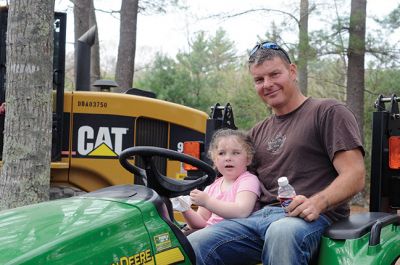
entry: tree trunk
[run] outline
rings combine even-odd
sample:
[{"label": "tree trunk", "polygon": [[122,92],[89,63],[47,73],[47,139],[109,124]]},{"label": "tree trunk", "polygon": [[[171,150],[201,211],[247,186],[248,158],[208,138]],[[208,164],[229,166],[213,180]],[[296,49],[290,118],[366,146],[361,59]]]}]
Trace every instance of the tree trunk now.
[{"label": "tree trunk", "polygon": [[[93,0],[87,1],[89,0],[74,0],[74,32],[75,44],[77,44],[79,38],[88,30],[94,25],[97,25]],[[95,43],[91,50],[91,77],[90,79],[92,84],[95,80],[100,79],[100,57],[99,52],[98,31],[96,31],[96,38]],[[76,50],[75,48],[75,63],[76,61]],[[98,90],[95,88],[91,88],[91,90]]]},{"label": "tree trunk", "polygon": [[42,1],[14,0],[10,2],[8,17],[7,50],[6,99],[7,109],[5,123],[3,161],[3,165],[0,180],[0,209],[11,208],[47,200],[49,192],[51,152],[52,112],[52,74],[54,1],[50,0]]},{"label": "tree trunk", "polygon": [[132,87],[134,74],[135,53],[136,47],[137,20],[138,8],[138,0],[122,0],[121,11],[120,34],[120,38],[118,50],[118,56],[116,68],[116,82],[119,84],[119,88],[115,90],[121,92]]},{"label": "tree trunk", "polygon": [[299,47],[298,68],[299,86],[303,94],[307,96],[308,78],[308,72],[309,46],[308,27],[309,5],[308,0],[301,0],[300,5],[300,9],[299,32]]},{"label": "tree trunk", "polygon": [[364,111],[364,68],[365,54],[366,10],[366,0],[351,0],[351,7],[350,24],[349,35],[349,45],[347,53],[348,58],[347,81],[347,103],[354,113],[357,119],[360,130],[363,138],[363,129],[364,119],[363,115]]},{"label": "tree trunk", "polygon": [[90,1],[84,0],[75,0],[74,2],[73,0],[74,6],[73,10],[74,14],[74,32],[75,54],[75,62],[77,61],[76,57],[77,55],[76,50],[76,46],[78,42],[78,40],[89,28],[89,23],[90,5]]},{"label": "tree trunk", "polygon": [[[92,48],[91,51],[91,76],[90,80],[92,85],[96,80],[101,79],[100,64],[100,50],[99,43],[98,30],[96,30],[95,37],[95,43]],[[90,11],[89,28],[96,24],[97,27],[97,22],[96,18],[95,9],[94,5],[93,0],[91,0],[90,9]],[[92,86],[91,85],[91,90],[93,90],[98,91],[99,89]]]}]

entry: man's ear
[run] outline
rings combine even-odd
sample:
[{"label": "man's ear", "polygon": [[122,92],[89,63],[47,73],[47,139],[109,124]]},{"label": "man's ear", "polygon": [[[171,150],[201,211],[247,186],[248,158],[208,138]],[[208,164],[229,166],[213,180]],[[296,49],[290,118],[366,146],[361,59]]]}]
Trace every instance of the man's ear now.
[{"label": "man's ear", "polygon": [[291,63],[289,66],[289,71],[292,79],[295,80],[297,79],[297,66],[295,64]]}]

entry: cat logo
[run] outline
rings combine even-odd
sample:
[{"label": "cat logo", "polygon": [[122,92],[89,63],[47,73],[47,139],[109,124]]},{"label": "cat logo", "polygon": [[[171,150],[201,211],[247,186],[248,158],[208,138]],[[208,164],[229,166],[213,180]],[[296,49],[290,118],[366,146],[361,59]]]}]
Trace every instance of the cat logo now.
[{"label": "cat logo", "polygon": [[115,127],[99,127],[97,131],[93,128],[89,126],[81,126],[78,130],[78,134],[77,151],[79,155],[84,156],[96,156],[113,157],[117,156],[121,153],[122,149],[123,137],[128,134],[129,128]]},{"label": "cat logo", "polygon": [[82,158],[116,159],[121,152],[125,149],[133,146],[133,142],[135,118],[131,117],[112,115],[88,114],[74,114],[73,121],[72,156]]}]

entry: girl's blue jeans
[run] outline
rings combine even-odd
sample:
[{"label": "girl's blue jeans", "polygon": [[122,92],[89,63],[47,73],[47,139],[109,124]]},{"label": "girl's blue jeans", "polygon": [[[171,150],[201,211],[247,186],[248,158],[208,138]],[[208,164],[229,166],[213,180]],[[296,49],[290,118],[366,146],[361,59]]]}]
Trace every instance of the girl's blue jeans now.
[{"label": "girl's blue jeans", "polygon": [[318,252],[320,239],[324,231],[330,224],[329,219],[322,215],[316,221],[308,222],[296,217],[287,217],[284,211],[281,207],[266,206],[248,217],[244,218],[225,220],[219,223],[197,231],[189,235],[188,238],[196,254],[196,259],[197,265],[213,265],[256,264],[262,262],[262,264],[281,265],[287,265],[308,264],[312,257]]}]

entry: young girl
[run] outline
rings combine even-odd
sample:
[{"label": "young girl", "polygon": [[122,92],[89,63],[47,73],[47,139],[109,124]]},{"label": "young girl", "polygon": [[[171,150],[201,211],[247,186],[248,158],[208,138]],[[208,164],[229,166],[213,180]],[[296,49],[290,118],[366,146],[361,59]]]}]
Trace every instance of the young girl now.
[{"label": "young girl", "polygon": [[259,179],[256,176],[247,171],[247,167],[251,165],[254,154],[254,148],[250,139],[244,132],[230,129],[224,129],[216,132],[213,137],[209,149],[209,155],[221,176],[208,186],[202,191],[196,189],[190,192],[190,196],[192,203],[198,206],[197,212],[190,208],[182,213],[188,225],[192,229],[199,229],[217,223],[224,219],[246,217],[250,215],[255,208],[256,202],[259,197],[261,192]]}]

